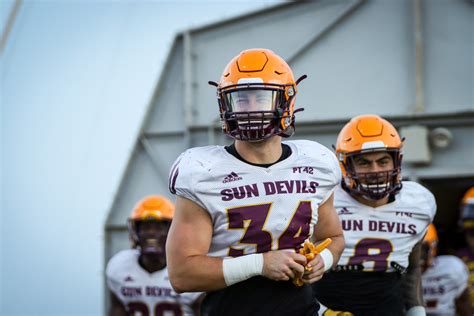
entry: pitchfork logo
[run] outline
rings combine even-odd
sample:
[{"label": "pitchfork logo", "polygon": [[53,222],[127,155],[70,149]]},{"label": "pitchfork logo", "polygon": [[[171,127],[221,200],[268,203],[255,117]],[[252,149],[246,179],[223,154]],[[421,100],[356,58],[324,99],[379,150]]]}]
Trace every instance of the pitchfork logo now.
[{"label": "pitchfork logo", "polygon": [[239,175],[234,172],[231,172],[230,174],[226,176],[222,182],[223,183],[227,183],[235,181],[242,180],[243,178],[239,176]]}]

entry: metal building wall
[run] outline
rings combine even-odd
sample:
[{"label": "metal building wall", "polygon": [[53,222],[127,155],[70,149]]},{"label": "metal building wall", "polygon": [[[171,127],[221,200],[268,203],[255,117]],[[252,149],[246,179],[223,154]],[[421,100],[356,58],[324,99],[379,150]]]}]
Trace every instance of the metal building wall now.
[{"label": "metal building wall", "polygon": [[[436,180],[450,179],[460,186],[474,185],[473,138],[474,134],[473,67],[472,51],[474,2],[466,0],[406,0],[402,1],[382,0],[321,0],[317,1],[290,3],[202,28],[189,30],[177,36],[149,109],[147,117],[112,207],[105,228],[105,260],[119,250],[129,246],[125,220],[135,202],[147,194],[157,193],[171,196],[167,187],[168,170],[177,156],[188,147],[231,143],[221,134],[214,87],[208,86],[208,80],[218,80],[222,70],[228,61],[245,48],[258,47],[270,48],[290,62],[296,76],[308,73],[309,78],[301,83],[296,105],[306,107],[304,112],[297,114],[297,131],[295,137],[316,140],[329,147],[334,144],[338,131],[352,116],[365,113],[375,113],[390,119],[397,127],[422,126],[428,135],[410,140],[411,146],[426,145],[432,160],[424,163],[405,163],[404,174],[412,179],[432,181],[434,189],[441,188]],[[444,126],[453,134],[453,141],[447,149],[436,148],[430,145],[427,138],[433,129]],[[412,153],[405,152],[409,162]]]}]

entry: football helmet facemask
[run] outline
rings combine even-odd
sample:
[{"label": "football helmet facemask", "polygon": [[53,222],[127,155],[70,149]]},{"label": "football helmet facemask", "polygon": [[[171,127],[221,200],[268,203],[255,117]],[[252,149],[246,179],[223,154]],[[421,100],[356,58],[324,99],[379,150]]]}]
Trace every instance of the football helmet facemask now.
[{"label": "football helmet facemask", "polygon": [[[338,135],[336,149],[336,155],[341,167],[343,178],[342,187],[353,196],[360,196],[372,200],[379,200],[391,194],[394,194],[402,188],[401,176],[402,142],[397,131],[389,122],[377,115],[360,115],[352,119],[346,124]],[[373,152],[386,152],[390,154],[393,160],[393,170],[379,172],[357,173],[354,168],[353,163],[354,157],[363,154]]]},{"label": "football helmet facemask", "polygon": [[307,76],[303,76],[295,82],[291,68],[283,59],[270,50],[266,49],[249,49],[243,51],[237,56],[233,58],[225,68],[218,84],[209,82],[217,87],[218,101],[222,128],[224,133],[234,139],[245,141],[259,141],[275,135],[290,137],[294,132],[295,113],[303,109],[294,110],[295,97],[297,92],[296,85]]},{"label": "football helmet facemask", "polygon": [[[166,236],[172,219],[174,214],[174,204],[164,197],[157,195],[151,195],[153,196],[148,196],[138,202],[135,206],[128,220],[128,227],[130,238],[134,248],[139,247],[142,254],[155,255],[165,255],[164,245],[166,240]],[[153,222],[161,225],[147,225],[146,233],[139,233],[140,225],[146,222]]]}]

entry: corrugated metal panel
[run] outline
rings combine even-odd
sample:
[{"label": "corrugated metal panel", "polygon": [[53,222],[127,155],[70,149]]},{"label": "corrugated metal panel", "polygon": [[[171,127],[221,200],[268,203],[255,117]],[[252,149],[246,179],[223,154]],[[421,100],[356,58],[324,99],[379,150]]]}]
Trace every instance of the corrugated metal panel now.
[{"label": "corrugated metal panel", "polygon": [[439,113],[454,112],[466,110],[474,111],[474,84],[473,80],[474,68],[473,56],[474,30],[474,2],[465,0],[456,0],[452,1],[434,0],[424,4],[424,21],[423,30],[424,34],[425,74],[426,81],[425,86],[426,103],[427,111],[431,113]]}]

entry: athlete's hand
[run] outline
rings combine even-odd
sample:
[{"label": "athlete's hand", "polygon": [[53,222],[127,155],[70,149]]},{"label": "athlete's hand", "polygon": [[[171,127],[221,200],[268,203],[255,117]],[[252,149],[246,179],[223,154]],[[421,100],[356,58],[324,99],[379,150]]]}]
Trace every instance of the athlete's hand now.
[{"label": "athlete's hand", "polygon": [[323,276],[325,272],[325,268],[323,259],[319,254],[330,245],[332,241],[329,237],[322,242],[315,246],[311,241],[307,240],[304,243],[303,248],[299,249],[299,253],[305,256],[308,262],[305,268],[305,272],[301,279],[294,279],[293,283],[298,286],[301,286],[305,283],[310,284],[320,280]]},{"label": "athlete's hand", "polygon": [[286,281],[296,277],[301,277],[304,273],[305,270],[304,267],[306,265],[307,261],[305,256],[294,252],[293,250],[277,250],[275,251],[271,251],[263,254],[264,262],[263,270],[262,275],[270,279],[277,281]]},{"label": "athlete's hand", "polygon": [[310,284],[320,280],[323,276],[325,272],[324,266],[324,262],[319,254],[317,254],[314,259],[309,262],[306,266],[306,269],[304,274],[302,278],[303,282],[306,283]]}]

